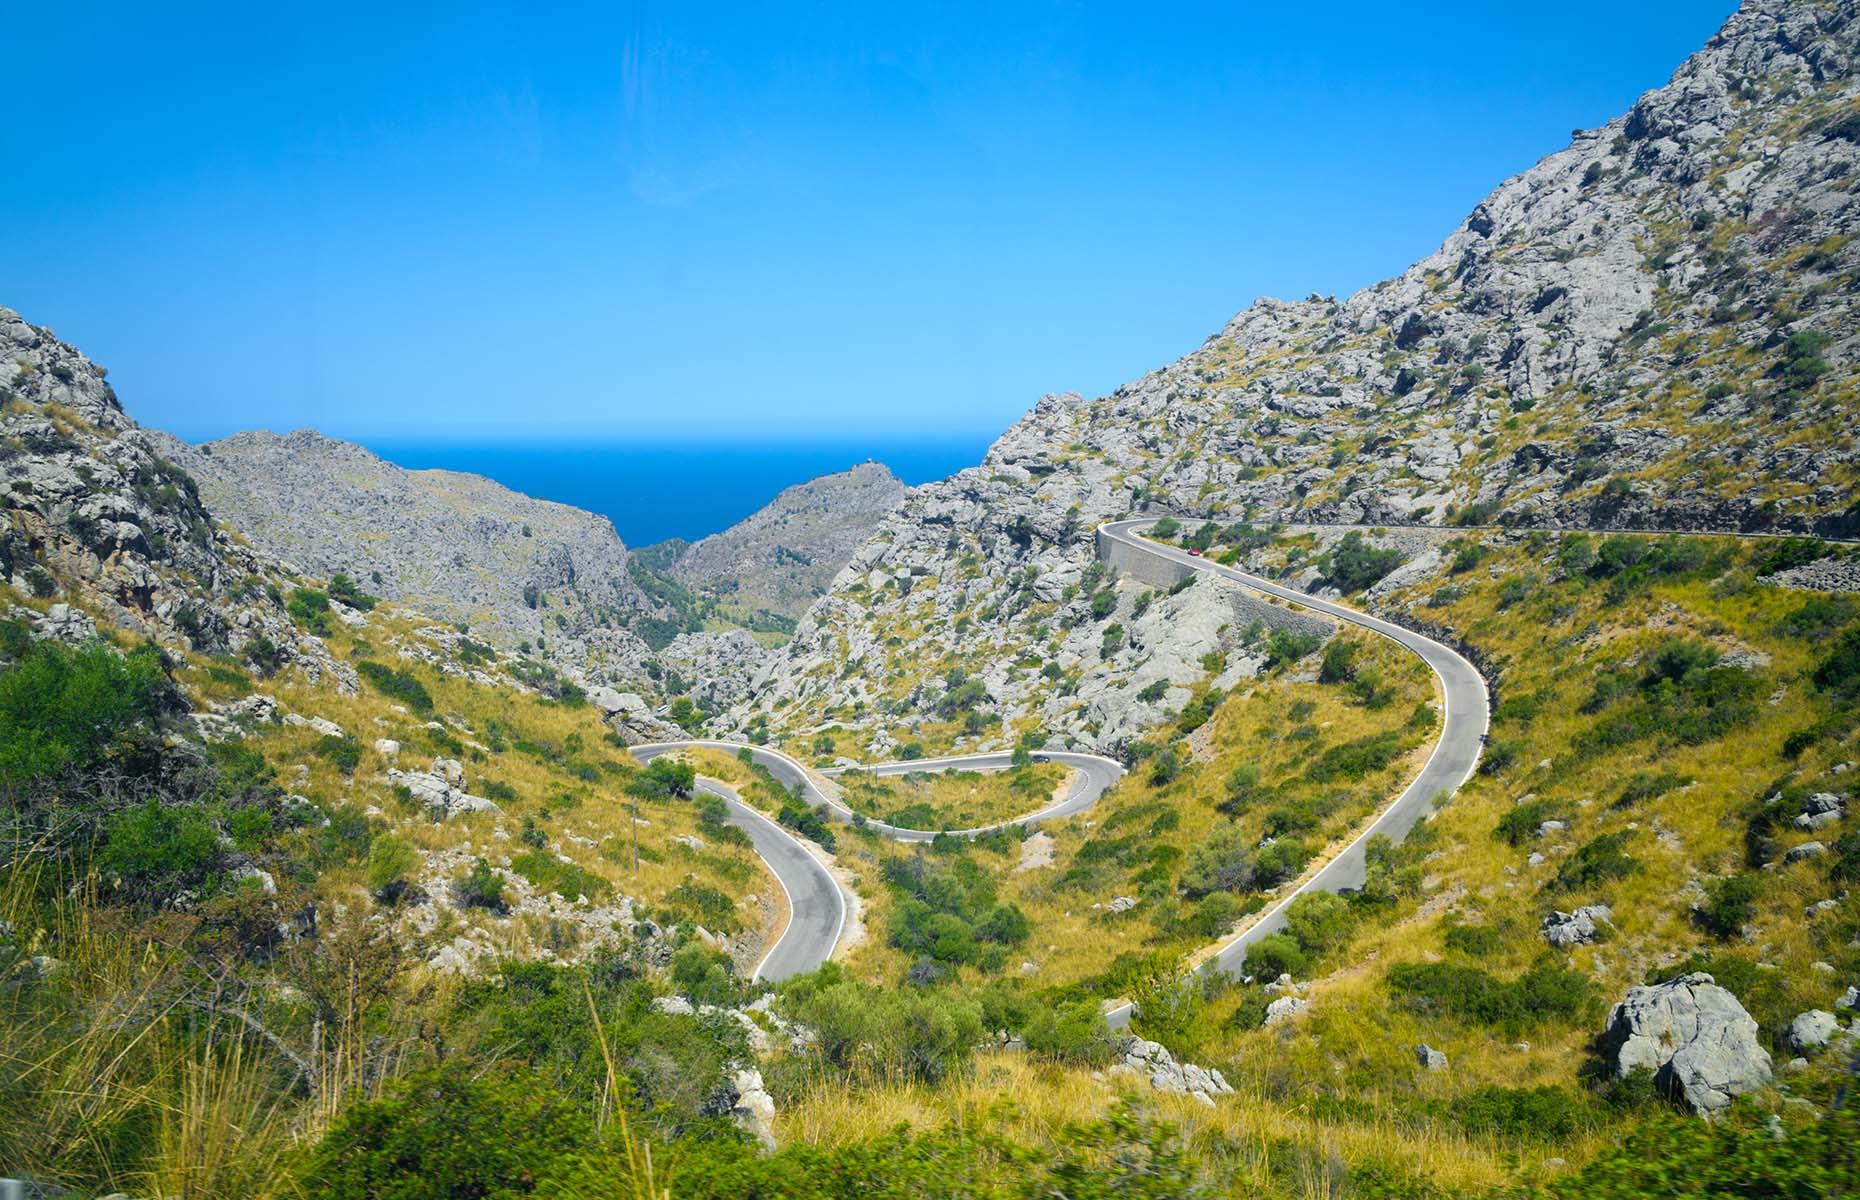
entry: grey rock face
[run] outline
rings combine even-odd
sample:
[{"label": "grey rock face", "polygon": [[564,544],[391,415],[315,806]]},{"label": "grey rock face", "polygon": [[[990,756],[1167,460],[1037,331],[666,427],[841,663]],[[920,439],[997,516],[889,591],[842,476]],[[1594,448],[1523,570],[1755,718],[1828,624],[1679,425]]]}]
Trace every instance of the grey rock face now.
[{"label": "grey rock face", "polygon": [[159,436],[139,428],[121,407],[102,367],[8,309],[0,308],[0,458],[0,504],[7,518],[0,536],[0,575],[22,593],[61,601],[31,618],[35,636],[73,642],[94,635],[94,623],[72,600],[134,635],[238,658],[257,653],[265,672],[295,667],[309,680],[352,691],[358,686],[353,668],[332,659],[319,640],[302,638],[280,603],[262,584],[280,575],[280,564],[246,547],[216,525],[192,477],[157,451]]},{"label": "grey rock face", "polygon": [[1416,1059],[1421,1067],[1429,1071],[1445,1070],[1449,1063],[1448,1056],[1443,1052],[1435,1049],[1424,1043],[1415,1047]]},{"label": "grey rock face", "polygon": [[1307,1007],[1307,1002],[1298,996],[1281,996],[1268,1004],[1264,1021],[1264,1027],[1271,1027],[1288,1021],[1298,1013]]},{"label": "grey rock face", "polygon": [[1817,830],[1840,822],[1845,816],[1846,796],[1831,793],[1816,793],[1805,802],[1803,811],[1793,821],[1794,827],[1804,830]]},{"label": "grey rock face", "polygon": [[407,788],[413,800],[429,809],[436,817],[443,818],[475,811],[499,811],[499,806],[487,798],[471,795],[464,789],[465,780],[461,764],[456,760],[438,758],[429,772],[403,771],[391,768],[386,773],[390,786]]},{"label": "grey rock face", "polygon": [[1233,1090],[1218,1070],[1176,1061],[1168,1050],[1158,1043],[1134,1037],[1125,1045],[1118,1067],[1147,1078],[1152,1088],[1168,1094],[1191,1095],[1203,1103],[1212,1104],[1212,1095],[1230,1094]]},{"label": "grey rock face", "polygon": [[1728,1106],[1733,1097],[1765,1085],[1771,1079],[1771,1059],[1757,1040],[1758,1026],[1729,991],[1717,986],[1710,975],[1696,972],[1665,983],[1631,989],[1609,1014],[1600,1046],[1619,1077],[1625,1078],[1634,1068],[1652,1069],[1657,1085],[1681,1098],[1697,1112],[1714,1112]]},{"label": "grey rock face", "polygon": [[[887,700],[865,681],[876,670],[920,685],[885,718],[887,729],[935,704],[938,677],[953,663],[987,663],[991,712],[1107,748],[1118,740],[1108,720],[1155,721],[1181,700],[1137,701],[1136,669],[1148,655],[1171,655],[1172,631],[1152,630],[1140,649],[1131,606],[1147,585],[1121,580],[1117,611],[1100,620],[1085,613],[1096,523],[1149,509],[1203,520],[1444,524],[1450,505],[1524,524],[1831,531],[1852,499],[1855,447],[1816,428],[1815,410],[1850,385],[1860,347],[1860,237],[1860,204],[1851,188],[1860,148],[1822,119],[1853,104],[1856,4],[1750,0],[1663,87],[1496,188],[1433,253],[1397,277],[1341,299],[1259,300],[1182,358],[1098,398],[1049,394],[993,445],[980,466],[911,492],[812,609],[740,714],[797,731]],[[1825,336],[1826,374],[1798,401],[1780,394],[1781,346],[1796,333]],[[1098,709],[1085,715],[1043,670],[1050,662],[1081,699],[1097,688]],[[1122,625],[1126,641],[1103,658],[1100,643],[1110,623]],[[1768,477],[1779,484],[1721,488],[1712,479]],[[1012,667],[1031,650],[1040,665]],[[1358,447],[1333,463],[1335,445]],[[911,645],[888,644],[908,627]]]},{"label": "grey rock face", "polygon": [[776,1111],[773,1099],[767,1090],[758,1069],[753,1066],[732,1072],[732,1085],[736,1095],[731,1114],[736,1123],[755,1137],[759,1145],[767,1152],[779,1148],[773,1133],[773,1122]]},{"label": "grey rock face", "polygon": [[365,590],[448,622],[469,621],[472,636],[507,652],[523,643],[544,646],[548,660],[579,678],[642,679],[647,646],[620,625],[656,609],[627,570],[628,553],[607,519],[575,508],[522,495],[483,477],[454,471],[403,469],[356,445],[302,429],[287,435],[251,431],[195,447],[164,434],[149,435],[164,455],[187,468],[214,512],[264,551],[319,579],[345,572]]},{"label": "grey rock face", "polygon": [[1840,1029],[1838,1020],[1834,1014],[1821,1010],[1812,1010],[1797,1015],[1791,1022],[1784,1034],[1784,1042],[1789,1048],[1798,1052],[1806,1052],[1826,1047]]},{"label": "grey rock face", "polygon": [[670,573],[691,588],[718,595],[746,617],[762,611],[796,619],[824,592],[833,579],[905,495],[906,486],[884,465],[869,461],[842,472],[826,475],[789,487],[757,513],[726,530],[694,542],[679,555]]},{"label": "grey rock face", "polygon": [[1822,857],[1828,852],[1825,844],[1819,841],[1809,841],[1793,847],[1784,853],[1782,861],[1785,865],[1789,865]]},{"label": "grey rock face", "polygon": [[1609,906],[1597,904],[1581,907],[1570,913],[1558,911],[1543,919],[1541,931],[1546,942],[1555,947],[1563,948],[1593,943],[1601,929],[1612,922],[1612,911]]}]

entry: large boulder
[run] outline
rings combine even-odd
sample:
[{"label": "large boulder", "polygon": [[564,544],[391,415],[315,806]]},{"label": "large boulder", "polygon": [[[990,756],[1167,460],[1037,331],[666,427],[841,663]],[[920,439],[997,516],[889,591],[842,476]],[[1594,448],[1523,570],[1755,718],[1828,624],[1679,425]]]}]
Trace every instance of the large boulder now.
[{"label": "large boulder", "polygon": [[1826,1047],[1840,1030],[1836,1015],[1824,1010],[1811,1010],[1799,1014],[1793,1019],[1784,1034],[1784,1042],[1791,1049],[1799,1053],[1804,1053]]},{"label": "large boulder", "polygon": [[1600,1047],[1616,1076],[1623,1078],[1642,1066],[1654,1072],[1655,1084],[1701,1113],[1719,1112],[1735,1097],[1765,1085],[1772,1078],[1771,1058],[1757,1040],[1758,1026],[1733,995],[1704,973],[1692,973],[1661,984],[1633,988],[1610,1010]]}]

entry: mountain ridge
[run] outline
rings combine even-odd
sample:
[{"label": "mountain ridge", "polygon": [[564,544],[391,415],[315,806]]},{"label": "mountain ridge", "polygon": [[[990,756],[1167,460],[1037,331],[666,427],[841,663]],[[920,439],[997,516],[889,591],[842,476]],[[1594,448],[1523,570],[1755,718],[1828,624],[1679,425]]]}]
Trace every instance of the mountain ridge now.
[{"label": "mountain ridge", "polygon": [[[1136,596],[1094,613],[1090,529],[1147,506],[1224,522],[1433,523],[1447,536],[1457,522],[1849,533],[1856,523],[1860,462],[1846,421],[1855,405],[1859,128],[1853,72],[1857,4],[1751,0],[1700,50],[1623,114],[1499,184],[1428,257],[1346,299],[1257,300],[1186,356],[1096,399],[1050,394],[994,442],[980,466],[913,491],[812,610],[731,722],[796,735],[835,721],[889,750],[887,722],[924,726],[947,666],[1037,657],[1059,677],[994,668],[987,681],[993,716],[1102,747],[1113,725],[1092,701],[1146,682],[1144,663],[1166,659],[1177,697],[1206,677],[1191,654],[1169,652],[1169,630],[1100,653],[1100,632],[1129,623]],[[881,663],[899,684],[879,696],[849,666]]]}]

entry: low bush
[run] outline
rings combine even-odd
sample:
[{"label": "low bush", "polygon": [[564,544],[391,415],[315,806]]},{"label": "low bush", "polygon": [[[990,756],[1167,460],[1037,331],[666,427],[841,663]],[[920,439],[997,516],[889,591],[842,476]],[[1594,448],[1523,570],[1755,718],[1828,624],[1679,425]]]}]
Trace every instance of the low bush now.
[{"label": "low bush", "polygon": [[134,902],[152,905],[172,904],[184,892],[204,899],[227,886],[218,832],[207,812],[196,804],[165,804],[154,798],[112,816],[105,825],[104,842],[94,862],[107,885]]},{"label": "low bush", "polygon": [[1256,979],[1269,981],[1277,979],[1281,974],[1302,975],[1308,964],[1307,956],[1295,938],[1286,933],[1274,933],[1261,938],[1248,947],[1244,971]]},{"label": "low bush", "polygon": [[1322,561],[1322,568],[1328,581],[1346,593],[1354,593],[1369,587],[1389,574],[1401,563],[1401,553],[1394,549],[1378,549],[1369,544],[1360,531],[1351,530],[1327,554]]},{"label": "low bush", "polygon": [[1620,1147],[1605,1149],[1579,1170],[1555,1180],[1545,1193],[1554,1200],[1636,1200],[1655,1195],[1682,1200],[1733,1200],[1741,1198],[1853,1197],[1860,1189],[1860,1108],[1851,1106],[1785,1125],[1781,1137],[1756,1111],[1738,1112],[1728,1119],[1706,1122],[1683,1114],[1660,1114],[1631,1132]]},{"label": "low bush", "polygon": [[365,660],[355,664],[358,673],[385,695],[406,705],[410,710],[420,713],[431,712],[434,706],[433,700],[424,685],[411,674],[372,660]]},{"label": "low bush", "polygon": [[1457,1099],[1453,1107],[1460,1122],[1469,1132],[1515,1140],[1563,1141],[1573,1136],[1587,1124],[1588,1109],[1577,1096],[1560,1087],[1547,1085],[1531,1088],[1484,1087]]},{"label": "low bush", "polygon": [[344,1112],[304,1163],[300,1178],[309,1193],[337,1200],[452,1200],[461,1196],[500,1200],[537,1191],[539,1184],[592,1146],[592,1128],[584,1108],[530,1071],[510,1067],[486,1069],[464,1060],[415,1073],[397,1083],[386,1098],[355,1104]]},{"label": "low bush", "polygon": [[312,748],[314,753],[330,762],[345,776],[352,776],[360,763],[362,751],[360,742],[353,737],[345,735],[325,735]]},{"label": "low bush", "polygon": [[731,934],[741,931],[742,923],[737,914],[735,901],[719,889],[699,883],[688,877],[665,895],[665,906],[671,912],[714,933]]},{"label": "low bush", "polygon": [[1625,830],[1598,837],[1580,847],[1562,863],[1555,878],[1545,885],[1545,891],[1562,892],[1590,889],[1602,883],[1626,877],[1640,870],[1640,863],[1622,849],[1633,839],[1633,832]]},{"label": "low bush", "polygon": [[1545,962],[1534,966],[1514,981],[1502,981],[1478,967],[1441,963],[1398,963],[1389,969],[1386,979],[1391,990],[1421,1010],[1498,1028],[1511,1036],[1551,1022],[1572,1022],[1585,1018],[1593,1006],[1593,987],[1586,975]]},{"label": "low bush", "polygon": [[1736,937],[1755,915],[1755,906],[1761,890],[1759,877],[1755,873],[1744,872],[1715,880],[1706,885],[1706,899],[1695,911],[1699,925],[1721,939]]},{"label": "low bush", "polygon": [[369,847],[365,871],[366,883],[370,894],[379,902],[392,906],[406,896],[411,886],[410,877],[422,862],[417,851],[401,839],[391,834],[384,834],[373,839]]},{"label": "low bush", "polygon": [[540,891],[555,893],[571,901],[580,896],[591,901],[601,899],[611,886],[603,879],[572,863],[564,863],[557,857],[544,851],[529,850],[512,857],[510,868]]},{"label": "low bush", "polygon": [[153,753],[153,724],[162,711],[174,703],[172,686],[162,671],[160,653],[149,645],[123,655],[101,643],[75,649],[48,642],[33,646],[16,665],[0,673],[0,793],[16,796],[32,785],[67,772],[87,772],[110,760],[131,756],[146,758]]},{"label": "low bush", "polygon": [[455,885],[455,898],[460,906],[466,908],[482,908],[501,915],[508,911],[508,904],[504,895],[502,880],[483,858],[477,858],[466,876]]},{"label": "low bush", "polygon": [[1537,837],[1539,829],[1546,821],[1567,819],[1568,809],[1564,803],[1553,799],[1543,798],[1528,801],[1515,805],[1502,815],[1494,830],[1494,835],[1516,848]]}]

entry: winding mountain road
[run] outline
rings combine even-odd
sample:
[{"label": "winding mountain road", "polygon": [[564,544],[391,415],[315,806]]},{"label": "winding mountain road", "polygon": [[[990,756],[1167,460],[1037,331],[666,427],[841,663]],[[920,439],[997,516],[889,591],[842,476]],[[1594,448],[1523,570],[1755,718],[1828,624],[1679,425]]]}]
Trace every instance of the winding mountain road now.
[{"label": "winding mountain road", "polygon": [[[729,823],[744,830],[788,897],[791,916],[787,925],[756,968],[751,978],[776,982],[814,969],[829,959],[844,930],[847,904],[835,878],[800,839],[742,800],[735,790],[716,780],[701,776],[696,787],[725,799],[730,811]],[[967,829],[939,831],[909,829],[866,819],[863,826],[899,842],[929,843],[940,831],[956,836],[972,836],[1007,827],[1070,817],[1090,807],[1124,772],[1118,763],[1102,756],[1069,752],[1038,752],[1035,758],[1062,763],[1077,771],[1063,797],[1042,810],[1008,821]],[[751,758],[811,808],[825,808],[841,821],[852,822],[857,814],[821,787],[806,768],[785,754],[769,748],[721,741],[696,739],[634,746],[631,753],[642,762],[679,750],[710,749],[737,755],[747,749]],[[858,768],[880,776],[955,769],[998,770],[1012,767],[1012,755],[1008,751],[862,766]]]},{"label": "winding mountain road", "polygon": [[[1489,724],[1488,690],[1477,669],[1457,651],[1413,630],[1142,537],[1140,532],[1161,518],[1154,516],[1108,523],[1097,528],[1101,555],[1108,544],[1151,557],[1184,578],[1197,571],[1386,637],[1418,656],[1437,674],[1444,714],[1439,737],[1420,773],[1358,836],[1209,956],[1202,969],[1239,973],[1251,944],[1285,927],[1285,911],[1298,896],[1317,891],[1340,892],[1363,886],[1366,842],[1378,833],[1398,842],[1430,811],[1437,796],[1451,795],[1476,769]],[[788,896],[791,919],[754,971],[755,979],[777,981],[814,969],[830,958],[846,925],[846,899],[826,866],[799,839],[742,800],[732,788],[703,777],[696,786],[727,801],[731,823],[743,829]],[[696,739],[636,746],[632,753],[643,762],[679,750],[712,749],[732,754],[743,752],[806,803],[850,823],[857,816],[797,761],[772,748]],[[1070,752],[1042,752],[1036,757],[1064,764],[1077,771],[1065,796],[1046,808],[1012,821],[946,832],[960,837],[1073,816],[1091,807],[1124,773],[1120,764],[1102,756]],[[861,770],[884,776],[950,769],[1000,770],[1012,766],[1009,752],[880,763],[833,771]],[[865,819],[864,826],[900,842],[929,842],[939,831],[909,829]],[[1126,1002],[1106,1012],[1112,1027],[1127,1025],[1134,1008]]]},{"label": "winding mountain road", "polygon": [[[1099,527],[1100,536],[1181,567],[1226,579],[1259,594],[1296,604],[1332,619],[1365,628],[1391,640],[1420,657],[1435,673],[1441,685],[1443,712],[1438,741],[1418,776],[1353,841],[1229,940],[1202,967],[1238,975],[1250,946],[1261,938],[1285,928],[1285,911],[1298,896],[1315,891],[1337,892],[1361,887],[1365,877],[1365,846],[1378,833],[1398,842],[1431,810],[1435,797],[1452,795],[1476,769],[1489,726],[1490,715],[1487,685],[1475,667],[1455,650],[1424,635],[1340,603],[1323,599],[1144,538],[1138,532],[1161,519],[1155,516],[1109,523]],[[1133,1008],[1125,1003],[1106,1014],[1114,1027],[1127,1023]]]}]

